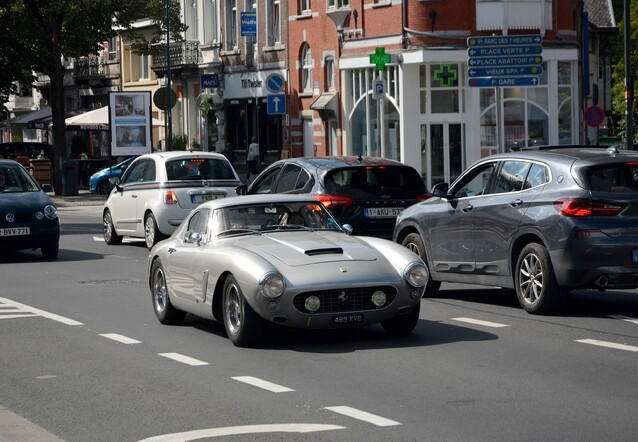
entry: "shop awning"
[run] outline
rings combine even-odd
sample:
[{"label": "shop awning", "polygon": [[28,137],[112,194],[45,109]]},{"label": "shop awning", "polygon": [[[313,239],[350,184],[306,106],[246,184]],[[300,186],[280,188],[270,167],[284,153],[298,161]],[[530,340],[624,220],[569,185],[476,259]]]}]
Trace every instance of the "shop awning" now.
[{"label": "shop awning", "polygon": [[[65,122],[67,130],[101,130],[106,131],[110,130],[109,121],[108,105],[103,107],[67,118]],[[153,118],[152,126],[163,126],[164,124],[159,120]]]},{"label": "shop awning", "polygon": [[327,117],[336,117],[338,113],[338,98],[336,92],[324,92],[314,101],[310,105],[310,109],[317,110],[322,116],[322,118]]},{"label": "shop awning", "polygon": [[3,124],[13,125],[16,124],[28,124],[47,117],[51,117],[51,107],[46,107],[41,109],[29,112],[4,121]]}]

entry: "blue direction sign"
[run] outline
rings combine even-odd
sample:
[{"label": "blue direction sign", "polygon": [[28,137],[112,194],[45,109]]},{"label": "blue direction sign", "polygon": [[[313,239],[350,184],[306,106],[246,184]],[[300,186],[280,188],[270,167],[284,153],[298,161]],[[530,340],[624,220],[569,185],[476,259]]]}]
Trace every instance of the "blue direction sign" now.
[{"label": "blue direction sign", "polygon": [[469,37],[467,40],[468,47],[490,46],[533,45],[540,45],[542,42],[542,36],[538,35],[514,35],[510,36],[496,36],[474,37]]},{"label": "blue direction sign", "polygon": [[471,67],[486,67],[509,66],[538,65],[542,64],[542,56],[515,56],[513,57],[500,57],[470,58],[467,64]]},{"label": "blue direction sign", "polygon": [[542,54],[542,45],[529,45],[527,46],[511,46],[489,47],[470,47],[467,54],[471,57],[502,57],[521,56],[538,54]]},{"label": "blue direction sign", "polygon": [[219,78],[219,74],[201,74],[200,79],[201,86],[204,88],[216,88],[220,86]]},{"label": "blue direction sign", "polygon": [[505,76],[510,77],[528,75],[538,75],[542,74],[543,70],[542,66],[515,66],[501,67],[479,68],[471,68],[467,71],[469,77],[500,77]]},{"label": "blue direction sign", "polygon": [[273,94],[267,95],[267,114],[271,115],[286,114],[286,98],[284,93],[279,94]]},{"label": "blue direction sign", "polygon": [[508,87],[531,86],[535,86],[539,84],[539,79],[536,77],[524,77],[502,78],[498,77],[494,78],[486,77],[481,78],[470,78],[468,83],[470,87]]}]

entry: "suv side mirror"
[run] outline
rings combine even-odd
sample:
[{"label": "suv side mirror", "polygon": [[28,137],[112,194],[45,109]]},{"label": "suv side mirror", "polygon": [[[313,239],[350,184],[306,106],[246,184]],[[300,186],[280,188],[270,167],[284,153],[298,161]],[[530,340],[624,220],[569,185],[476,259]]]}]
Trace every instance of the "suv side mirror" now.
[{"label": "suv side mirror", "polygon": [[439,183],[435,185],[434,185],[432,189],[432,193],[435,197],[444,198],[448,196],[449,184],[447,183]]}]

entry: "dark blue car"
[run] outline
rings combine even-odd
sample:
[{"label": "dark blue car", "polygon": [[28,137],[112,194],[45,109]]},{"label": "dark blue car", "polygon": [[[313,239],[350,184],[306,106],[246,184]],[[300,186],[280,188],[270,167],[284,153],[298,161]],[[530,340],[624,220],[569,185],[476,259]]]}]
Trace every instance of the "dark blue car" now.
[{"label": "dark blue car", "polygon": [[89,191],[92,193],[105,194],[109,194],[112,188],[112,184],[108,181],[112,177],[121,177],[121,176],[128,166],[136,157],[131,157],[115,165],[103,169],[93,174],[89,180]]},{"label": "dark blue car", "polygon": [[54,258],[58,255],[60,232],[60,226],[57,209],[38,183],[25,168],[16,161],[0,159],[0,251],[4,252],[8,251],[41,249],[42,255],[46,258]]}]

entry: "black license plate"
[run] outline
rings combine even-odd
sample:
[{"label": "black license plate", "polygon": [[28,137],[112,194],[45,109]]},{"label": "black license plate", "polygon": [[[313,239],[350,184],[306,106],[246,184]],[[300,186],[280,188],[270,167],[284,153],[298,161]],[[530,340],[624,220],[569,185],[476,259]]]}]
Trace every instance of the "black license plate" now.
[{"label": "black license plate", "polygon": [[364,314],[352,314],[350,315],[336,315],[332,317],[332,324],[349,324],[362,323],[364,320]]}]

